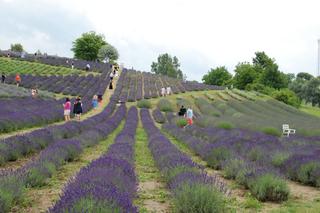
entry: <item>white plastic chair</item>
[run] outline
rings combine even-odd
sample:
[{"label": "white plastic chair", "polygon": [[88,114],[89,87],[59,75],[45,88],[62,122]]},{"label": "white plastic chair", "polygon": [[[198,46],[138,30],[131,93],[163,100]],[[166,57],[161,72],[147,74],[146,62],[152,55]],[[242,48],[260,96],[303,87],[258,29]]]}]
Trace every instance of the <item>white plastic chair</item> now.
[{"label": "white plastic chair", "polygon": [[288,138],[290,134],[295,134],[296,132],[296,130],[294,129],[290,129],[289,124],[283,124],[282,127],[283,131],[283,135],[286,135]]}]

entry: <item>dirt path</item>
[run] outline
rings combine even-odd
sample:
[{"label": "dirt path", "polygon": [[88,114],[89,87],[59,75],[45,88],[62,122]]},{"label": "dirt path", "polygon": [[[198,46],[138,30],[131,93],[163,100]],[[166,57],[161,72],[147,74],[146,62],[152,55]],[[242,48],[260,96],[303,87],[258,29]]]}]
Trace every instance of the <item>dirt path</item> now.
[{"label": "dirt path", "polygon": [[141,125],[139,125],[136,135],[135,156],[136,161],[135,164],[136,170],[136,174],[139,180],[138,191],[138,197],[134,203],[139,207],[140,212],[170,212],[170,195],[169,191],[168,191],[159,171],[156,167],[151,153],[148,147],[148,142],[147,136]]},{"label": "dirt path", "polygon": [[[112,90],[106,89],[104,94],[103,96],[103,100],[100,106],[95,110],[91,110],[85,114],[81,117],[82,120],[86,119],[102,112],[109,102],[110,98],[112,95],[116,87],[118,80],[119,77],[115,78],[114,79],[114,89]],[[40,129],[50,126],[60,125],[66,123],[65,121],[59,121],[61,122],[57,122],[45,125],[45,126],[34,127],[26,129],[24,129],[0,135],[0,139],[4,139],[15,135],[21,135]],[[119,73],[120,76],[121,72],[121,70]]]},{"label": "dirt path", "polygon": [[27,189],[26,194],[26,201],[22,204],[20,206],[16,206],[12,209],[11,213],[34,213],[45,212],[59,199],[59,195],[63,192],[61,191],[71,178],[74,178],[81,168],[87,165],[92,161],[100,157],[108,148],[113,142],[117,134],[122,130],[124,124],[124,120],[113,133],[108,136],[106,140],[102,141],[96,146],[85,149],[83,153],[79,157],[76,161],[68,163],[58,170],[48,182],[46,186],[39,188],[31,188]]}]

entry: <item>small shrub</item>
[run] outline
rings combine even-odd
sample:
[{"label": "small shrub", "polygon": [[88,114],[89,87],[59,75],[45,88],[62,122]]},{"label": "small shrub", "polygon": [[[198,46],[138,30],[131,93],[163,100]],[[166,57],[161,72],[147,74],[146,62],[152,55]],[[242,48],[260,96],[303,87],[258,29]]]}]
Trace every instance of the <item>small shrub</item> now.
[{"label": "small shrub", "polygon": [[262,207],[260,202],[257,199],[250,197],[248,198],[247,198],[243,204],[244,208],[249,209],[255,209],[257,210],[261,208]]},{"label": "small shrub", "polygon": [[[114,213],[118,213],[122,212],[121,209],[122,208],[117,207],[116,204],[105,202],[93,200],[95,199],[88,197],[84,198],[82,198],[76,202],[75,203],[70,210],[71,213],[72,212],[85,212],[104,213],[112,212]],[[69,211],[65,211],[68,212],[70,212]]]},{"label": "small shrub", "polygon": [[225,165],[224,166],[224,173],[225,177],[230,179],[234,179],[238,176],[237,175],[244,167],[245,162],[243,160],[239,159],[232,159],[228,161],[227,161]]},{"label": "small shrub", "polygon": [[173,202],[174,204],[174,212],[187,213],[191,212],[208,213],[220,213],[226,211],[225,202],[221,193],[215,189],[207,185],[199,184],[194,184],[192,185],[186,184],[179,188],[175,194]]},{"label": "small shrub", "polygon": [[250,190],[252,193],[258,200],[263,201],[271,201],[278,202],[285,201],[288,199],[289,195],[289,189],[285,181],[285,180],[282,179],[273,175],[274,174],[264,174],[259,177],[255,178],[250,182],[249,186]]},{"label": "small shrub", "polygon": [[279,137],[283,134],[277,129],[272,127],[266,127],[262,129],[262,133],[263,131],[266,135],[267,134],[275,136]]},{"label": "small shrub", "polygon": [[271,161],[273,166],[278,167],[282,166],[285,160],[286,161],[290,156],[290,154],[289,153],[281,152],[276,152],[272,157],[272,161]]},{"label": "small shrub", "polygon": [[151,102],[149,100],[143,99],[141,100],[139,100],[137,104],[138,108],[149,108],[147,109],[151,108]]},{"label": "small shrub", "polygon": [[26,182],[27,184],[28,185],[32,187],[40,187],[46,185],[47,181],[47,178],[50,178],[56,169],[55,165],[51,163],[44,162],[44,163],[36,168],[32,168],[28,173]]},{"label": "small shrub", "polygon": [[182,118],[180,118],[176,120],[176,124],[177,126],[182,128],[183,127],[187,125],[188,124],[186,119]]},{"label": "small shrub", "polygon": [[219,122],[217,125],[218,128],[227,129],[228,130],[234,128],[232,124],[227,122]]},{"label": "small shrub", "polygon": [[305,184],[306,184],[310,185],[315,186],[319,185],[319,177],[318,177],[312,174],[315,174],[315,171],[319,171],[320,169],[320,163],[314,162],[309,162],[311,163],[304,164],[300,167],[298,172],[297,175],[298,180]]},{"label": "small shrub", "polygon": [[9,212],[13,205],[21,201],[23,197],[24,189],[23,183],[20,179],[13,177],[8,177],[6,178],[0,178],[0,212]]},{"label": "small shrub", "polygon": [[276,99],[277,100],[289,105],[293,106],[297,108],[301,105],[301,101],[297,95],[292,91],[288,89],[280,89],[282,90],[277,90],[272,93],[272,97]]},{"label": "small shrub", "polygon": [[169,100],[165,99],[160,99],[158,103],[158,107],[161,111],[166,112],[172,112],[174,111],[173,106]]},{"label": "small shrub", "polygon": [[263,155],[261,151],[260,150],[256,148],[252,148],[248,154],[248,156],[249,160],[253,161],[257,161],[261,159]]},{"label": "small shrub", "polygon": [[223,162],[231,157],[231,153],[230,152],[227,148],[223,147],[220,147],[213,149],[211,153],[208,155],[206,160],[207,160],[209,166],[215,169],[221,169],[222,162]]}]

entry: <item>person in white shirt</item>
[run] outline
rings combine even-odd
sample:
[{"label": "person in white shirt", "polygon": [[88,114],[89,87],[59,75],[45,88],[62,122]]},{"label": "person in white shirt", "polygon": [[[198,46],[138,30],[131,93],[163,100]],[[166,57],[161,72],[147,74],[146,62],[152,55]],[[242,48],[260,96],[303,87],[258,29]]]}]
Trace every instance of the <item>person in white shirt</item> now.
[{"label": "person in white shirt", "polygon": [[167,87],[166,91],[167,93],[167,95],[171,95],[172,94],[171,87]]},{"label": "person in white shirt", "polygon": [[166,90],[163,86],[161,89],[161,96],[164,96],[162,97],[166,96]]},{"label": "person in white shirt", "polygon": [[193,123],[193,116],[194,118],[193,113],[193,109],[192,111],[191,107],[188,107],[186,114],[186,118],[187,118],[188,125],[192,125]]}]

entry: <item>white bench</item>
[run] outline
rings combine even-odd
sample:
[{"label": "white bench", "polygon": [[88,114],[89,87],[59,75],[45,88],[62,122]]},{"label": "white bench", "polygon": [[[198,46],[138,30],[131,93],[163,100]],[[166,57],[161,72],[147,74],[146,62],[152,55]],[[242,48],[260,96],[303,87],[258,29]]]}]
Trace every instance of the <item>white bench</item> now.
[{"label": "white bench", "polygon": [[295,129],[291,129],[289,128],[289,124],[283,124],[282,127],[283,131],[283,135],[287,135],[288,138],[290,134],[295,134],[296,130]]}]

